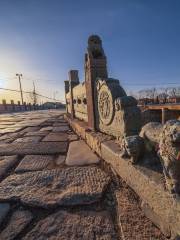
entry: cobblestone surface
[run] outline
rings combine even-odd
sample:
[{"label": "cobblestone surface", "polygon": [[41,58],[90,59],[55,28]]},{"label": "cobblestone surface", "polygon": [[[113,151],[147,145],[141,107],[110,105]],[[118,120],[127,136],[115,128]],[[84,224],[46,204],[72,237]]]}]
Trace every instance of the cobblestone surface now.
[{"label": "cobblestone surface", "polygon": [[95,239],[118,240],[111,218],[107,212],[93,212],[84,211],[73,213],[62,211],[60,211],[46,218],[39,222],[31,232],[26,235],[25,240],[47,239],[52,240],[66,239],[71,240],[81,240],[79,239],[86,240]]},{"label": "cobblestone surface", "polygon": [[42,170],[46,168],[47,168],[48,164],[52,161],[53,161],[53,156],[47,155],[26,155],[22,160],[15,170],[15,173],[23,172],[34,171]]},{"label": "cobblestone surface", "polygon": [[2,156],[4,157],[0,157],[0,179],[1,179],[5,176],[9,169],[15,165],[18,161],[18,160],[17,156]]},{"label": "cobblestone surface", "polygon": [[[73,240],[85,240],[104,239],[109,240],[124,239],[128,240],[137,239],[149,240],[152,239],[165,239],[160,234],[158,229],[146,218],[143,215],[139,207],[137,211],[138,202],[132,203],[131,198],[126,197],[121,185],[119,189],[121,194],[117,197],[121,199],[121,202],[111,196],[116,195],[112,186],[112,173],[101,165],[102,161],[86,166],[67,167],[65,163],[68,150],[69,144],[75,141],[79,141],[79,137],[71,130],[63,116],[63,112],[58,110],[52,111],[40,111],[0,115],[0,178],[0,214],[0,239],[31,240],[36,239],[49,240],[53,239],[62,240],[68,239]],[[123,233],[126,234],[125,238],[119,226],[119,222],[116,218],[117,213],[121,213],[121,219],[123,219]],[[83,158],[83,155],[79,154],[82,147],[81,143],[77,148],[74,149],[74,154],[78,152],[79,159]],[[126,191],[132,192],[126,187]],[[150,225],[150,231],[147,230]]]},{"label": "cobblestone surface", "polygon": [[22,203],[32,206],[38,206],[47,208],[59,205],[67,206],[83,204],[89,204],[97,201],[101,198],[103,193],[110,181],[109,177],[98,167],[76,167],[43,171],[39,171],[35,172],[20,174],[14,174],[6,178],[0,185],[0,200],[16,200],[20,199]]},{"label": "cobblestone surface", "polygon": [[7,226],[1,233],[0,235],[0,239],[5,240],[9,240],[13,239],[28,225],[31,221],[33,217],[32,218],[32,214],[28,211],[26,211],[18,210],[13,213]]}]

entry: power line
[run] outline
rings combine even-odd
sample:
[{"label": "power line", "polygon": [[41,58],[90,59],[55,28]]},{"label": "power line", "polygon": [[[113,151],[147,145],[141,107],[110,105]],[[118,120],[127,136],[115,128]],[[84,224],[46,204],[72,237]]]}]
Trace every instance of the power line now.
[{"label": "power line", "polygon": [[[35,93],[37,96],[43,97],[47,99],[56,101],[59,102],[57,101],[61,102],[63,101],[59,100],[49,97],[45,96],[41,94]],[[0,87],[0,90],[5,90],[14,92],[18,92],[19,94],[20,90],[11,89],[7,88],[4,88]],[[27,91],[22,91],[22,92],[27,94],[31,94],[33,92]]]}]

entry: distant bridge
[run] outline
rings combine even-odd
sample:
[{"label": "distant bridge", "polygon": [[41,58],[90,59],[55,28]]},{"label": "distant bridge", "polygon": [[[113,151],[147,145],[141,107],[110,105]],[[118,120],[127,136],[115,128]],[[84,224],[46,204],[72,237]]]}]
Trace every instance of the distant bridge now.
[{"label": "distant bridge", "polygon": [[167,120],[172,119],[180,119],[180,103],[168,103],[164,104],[155,104],[139,105],[139,106],[143,112],[144,111],[148,110],[154,114],[156,111],[159,116],[159,113],[161,113],[161,122],[164,124]]}]

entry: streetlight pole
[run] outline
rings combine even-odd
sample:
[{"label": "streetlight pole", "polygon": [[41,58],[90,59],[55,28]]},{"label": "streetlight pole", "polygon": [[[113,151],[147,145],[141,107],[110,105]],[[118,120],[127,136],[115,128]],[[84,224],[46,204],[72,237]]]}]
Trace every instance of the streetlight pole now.
[{"label": "streetlight pole", "polygon": [[18,74],[17,72],[16,76],[17,76],[19,80],[19,84],[21,95],[22,106],[24,103],[23,98],[23,94],[22,89],[21,80],[22,74]]}]

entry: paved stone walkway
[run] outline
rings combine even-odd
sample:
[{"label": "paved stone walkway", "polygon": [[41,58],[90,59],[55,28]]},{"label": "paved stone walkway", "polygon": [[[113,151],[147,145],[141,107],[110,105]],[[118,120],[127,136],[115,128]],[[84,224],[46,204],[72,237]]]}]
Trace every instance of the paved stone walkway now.
[{"label": "paved stone walkway", "polygon": [[[79,239],[118,239],[118,235],[115,228],[110,212],[100,203],[104,193],[110,183],[110,177],[102,170],[98,164],[99,160],[97,156],[91,152],[90,148],[72,132],[63,117],[63,113],[59,111],[39,111],[33,112],[0,115],[0,218],[0,239],[58,239]],[[66,160],[69,144],[71,147]]]},{"label": "paved stone walkway", "polygon": [[[132,214],[132,225],[125,217],[131,218],[129,208],[127,214],[125,208],[121,208],[121,202],[117,203],[117,193],[120,191],[121,198],[126,207],[129,200],[122,191],[128,187],[121,189],[113,178],[112,173],[81,139],[72,131],[63,117],[63,111],[54,110],[52,111],[40,111],[0,115],[0,240],[7,240],[13,239],[18,240],[24,239],[29,240],[33,239],[38,240],[96,240],[147,239],[164,239],[158,229],[153,226],[151,222],[142,215],[137,208],[137,202],[131,205],[131,212],[135,208],[135,215]],[[124,219],[124,226],[120,230],[118,219],[118,212],[121,212],[121,219]],[[141,216],[141,231],[137,234],[138,229],[137,216]],[[146,223],[146,228],[142,227],[144,222]],[[133,202],[134,198],[129,201]],[[129,230],[132,234],[127,233]]]}]

